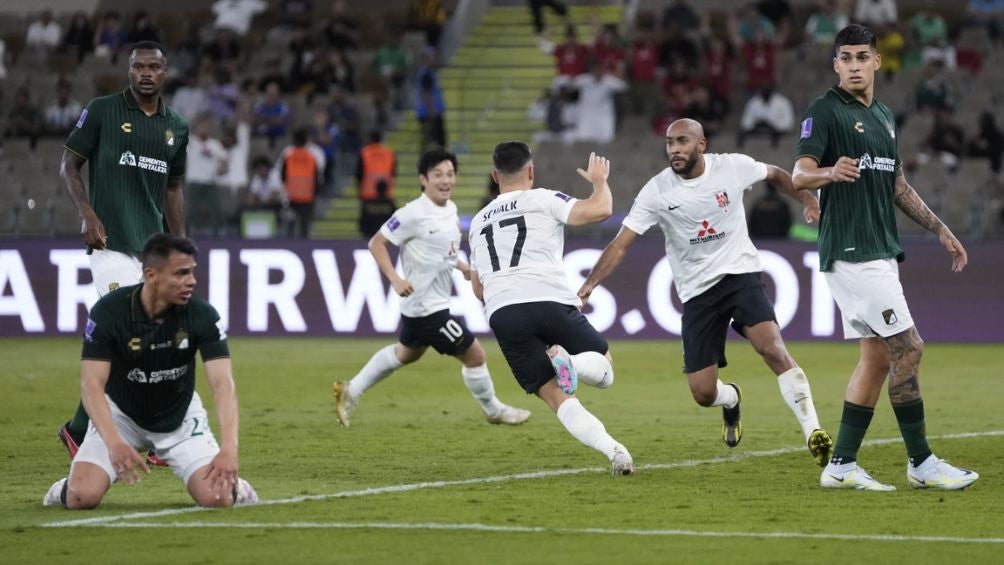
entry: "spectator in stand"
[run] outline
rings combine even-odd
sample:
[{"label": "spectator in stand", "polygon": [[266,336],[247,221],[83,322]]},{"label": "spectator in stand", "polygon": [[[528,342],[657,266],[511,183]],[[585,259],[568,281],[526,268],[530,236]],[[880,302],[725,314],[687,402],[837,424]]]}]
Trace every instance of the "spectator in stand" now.
[{"label": "spectator in stand", "polygon": [[409,21],[412,28],[425,31],[426,47],[436,49],[439,45],[439,40],[443,25],[446,20],[446,12],[439,0],[412,0],[409,15]]},{"label": "spectator in stand", "polygon": [[444,114],[446,110],[445,100],[439,84],[435,55],[435,51],[427,46],[423,52],[423,64],[419,69],[416,77],[415,108],[416,116],[421,125],[421,151],[423,152],[436,145],[445,148],[447,137]]},{"label": "spectator in stand", "polygon": [[954,109],[955,102],[952,90],[944,74],[944,63],[939,59],[932,59],[924,66],[922,79],[916,88],[915,95],[917,111],[940,110],[950,110]]},{"label": "spectator in stand", "polygon": [[225,235],[235,235],[239,233],[240,210],[240,201],[243,194],[247,191],[249,183],[248,166],[250,147],[250,106],[242,107],[237,114],[237,126],[225,126],[221,141],[225,154],[225,164],[217,179],[216,183],[220,190],[221,212]]},{"label": "spectator in stand", "polygon": [[616,24],[605,24],[601,29],[594,43],[592,52],[594,61],[598,63],[603,67],[605,71],[619,77],[625,76],[625,54]]},{"label": "spectator in stand", "polygon": [[338,127],[333,121],[327,109],[322,108],[315,111],[313,121],[309,131],[309,138],[312,143],[321,148],[325,158],[325,166],[322,172],[322,184],[320,188],[321,194],[325,196],[332,195],[337,187],[335,185],[335,173],[339,132]]},{"label": "spectator in stand", "polygon": [[809,17],[806,22],[805,28],[806,44],[811,45],[817,50],[831,51],[837,32],[849,24],[849,17],[837,8],[837,0],[825,0],[823,6],[815,10]]},{"label": "spectator in stand", "polygon": [[29,138],[29,150],[34,151],[39,137],[44,132],[44,123],[42,113],[32,101],[30,97],[30,90],[26,87],[17,88],[14,104],[9,111],[5,133],[6,138]]},{"label": "spectator in stand", "polygon": [[105,14],[96,32],[97,42],[95,49],[95,56],[108,57],[113,64],[117,61],[119,55],[122,50],[128,43],[127,34],[122,26],[120,14],[114,10],[109,10]]},{"label": "spectator in stand", "polygon": [[390,42],[383,45],[376,52],[371,66],[380,76],[389,90],[389,98],[395,111],[403,110],[405,103],[405,89],[408,73],[411,63],[410,53],[402,47],[402,34],[401,30],[390,30]]},{"label": "spectator in stand", "polygon": [[328,49],[327,56],[326,74],[329,86],[335,86],[348,93],[354,93],[356,90],[355,75],[355,70],[350,60],[346,55],[346,53],[337,49]]},{"label": "spectator in stand", "polygon": [[792,23],[793,19],[793,11],[790,3],[786,0],[760,0],[757,4],[757,11],[764,17],[770,20],[775,29],[775,41],[782,46],[786,44],[791,34]]},{"label": "spectator in stand", "polygon": [[226,68],[218,68],[215,74],[215,83],[209,90],[210,113],[222,123],[227,123],[233,120],[235,115],[237,102],[240,92],[232,71]]},{"label": "spectator in stand", "polygon": [[749,4],[741,8],[739,22],[737,27],[738,43],[742,45],[754,42],[759,34],[768,40],[773,41],[776,35],[776,31],[772,22],[760,13],[756,4]]},{"label": "spectator in stand", "polygon": [[[690,100],[685,113],[685,117],[698,121],[702,124],[706,138],[710,143],[718,132],[723,129],[726,114],[724,104],[719,100],[714,98],[706,86],[700,85],[691,92]],[[662,129],[663,133],[668,128],[669,122]]]},{"label": "spectator in stand", "polygon": [[278,84],[273,82],[266,86],[263,100],[256,105],[253,112],[254,116],[253,121],[255,135],[267,137],[271,148],[275,146],[277,139],[286,135],[290,120],[290,111],[288,105],[284,101]]},{"label": "spectator in stand", "polygon": [[898,13],[896,0],[857,0],[853,21],[855,23],[864,25],[868,27],[875,28],[882,24],[896,25],[898,18]]},{"label": "spectator in stand", "polygon": [[218,0],[212,4],[212,11],[216,18],[213,25],[216,30],[226,29],[240,37],[244,37],[249,32],[252,21],[256,15],[264,12],[268,7],[268,3],[264,0]]},{"label": "spectator in stand", "polygon": [[256,87],[255,98],[259,92],[264,91],[268,84],[274,82],[279,85],[281,92],[286,93],[292,91],[292,86],[288,82],[286,74],[282,70],[280,58],[269,58],[264,63],[264,69],[263,73],[258,80]]},{"label": "spectator in stand", "polygon": [[138,10],[134,16],[132,28],[127,32],[127,42],[132,44],[142,41],[160,42],[159,32],[153,24],[149,14],[144,10]]},{"label": "spectator in stand", "polygon": [[312,25],[314,8],[312,0],[282,0],[280,4],[279,13],[279,25],[290,29],[308,29]]},{"label": "spectator in stand", "polygon": [[699,60],[699,56],[698,45],[684,34],[684,29],[677,24],[670,24],[665,30],[664,38],[660,46],[660,66],[665,69],[669,69],[673,67],[675,61],[679,60],[685,63],[689,67],[696,67]]},{"label": "spectator in stand", "polygon": [[752,41],[742,43],[741,48],[742,55],[747,71],[747,92],[751,94],[759,91],[765,87],[776,83],[776,43],[761,29],[754,33]]},{"label": "spectator in stand", "polygon": [[227,161],[227,153],[220,141],[212,137],[212,125],[209,117],[203,116],[196,121],[188,145],[185,191],[186,226],[188,234],[196,237],[210,235],[218,237],[223,226],[221,211],[220,191],[216,182],[218,177],[225,169]]},{"label": "spectator in stand", "polygon": [[579,117],[575,131],[575,140],[579,142],[609,143],[613,139],[616,127],[616,117],[614,95],[627,89],[626,83],[618,77],[607,71],[595,60],[591,65],[591,72],[577,76],[574,83],[579,92]]},{"label": "spectator in stand", "polygon": [[674,27],[681,30],[691,30],[696,31],[702,29],[702,22],[700,17],[696,11],[690,6],[688,0],[676,0],[664,9],[662,20],[662,30],[668,30]]},{"label": "spectator in stand", "polygon": [[984,27],[987,31],[989,37],[995,45],[1000,43],[1001,32],[1004,27],[1004,0],[969,0],[967,8],[966,25],[971,26]]},{"label": "spectator in stand", "polygon": [[781,196],[776,186],[770,183],[766,183],[766,191],[764,195],[754,201],[750,209],[748,221],[748,229],[750,237],[755,241],[762,239],[787,239],[793,222],[792,213],[787,201]]},{"label": "spectator in stand", "polygon": [[394,150],[383,142],[382,132],[375,130],[370,133],[369,143],[362,148],[360,152],[356,174],[359,189],[358,194],[361,201],[371,200],[377,197],[376,185],[380,182],[384,182],[388,185],[387,196],[393,199],[396,173],[396,154]]},{"label": "spectator in stand", "polygon": [[968,143],[968,154],[972,157],[988,158],[991,170],[998,181],[1004,179],[1001,174],[1002,170],[1002,160],[1004,160],[1004,134],[998,126],[994,112],[986,111],[980,114],[979,121],[979,133]]},{"label": "spectator in stand", "polygon": [[528,110],[528,118],[534,121],[543,121],[547,128],[543,131],[538,131],[533,134],[533,143],[539,143],[545,141],[560,141],[569,144],[574,142],[574,129],[577,123],[577,103],[575,99],[577,94],[571,84],[562,86],[556,91],[545,89],[542,96],[531,104]]},{"label": "spectator in stand", "polygon": [[283,183],[279,170],[273,167],[268,157],[262,155],[255,158],[252,164],[252,174],[248,184],[248,188],[242,202],[244,210],[267,209],[274,211],[278,222],[278,215],[283,205],[285,195]]},{"label": "spectator in stand", "polygon": [[95,31],[86,12],[79,11],[74,14],[62,40],[61,47],[65,51],[76,55],[78,63],[82,62],[85,56],[93,52],[94,48]]},{"label": "spectator in stand", "polygon": [[531,11],[535,32],[537,36],[542,36],[544,31],[543,7],[550,7],[554,13],[562,18],[567,26],[569,25],[568,14],[568,10],[566,6],[557,0],[526,0]]},{"label": "spectator in stand", "polygon": [[65,138],[78,120],[82,111],[81,103],[71,97],[72,91],[72,83],[65,79],[60,79],[56,86],[57,99],[45,109],[45,120],[46,132],[51,135],[57,135]]},{"label": "spectator in stand", "polygon": [[327,47],[340,51],[353,51],[359,48],[359,44],[357,28],[353,27],[349,20],[340,17],[328,19],[322,32],[324,43]]},{"label": "spectator in stand", "polygon": [[[733,47],[727,37],[713,34],[708,37],[705,52],[703,69],[705,73],[704,80],[708,86],[711,103],[721,108],[724,115],[731,109],[731,89],[732,63],[734,56]],[[669,121],[660,130],[660,135],[669,127]]]},{"label": "spectator in stand", "polygon": [[[934,58],[942,59],[945,63],[948,70],[953,70],[956,66],[956,54],[954,46],[949,41],[947,25],[943,17],[936,12],[930,1],[910,19],[910,27],[912,38],[920,50],[922,63]],[[885,67],[885,58],[883,57],[883,67]]]},{"label": "spectator in stand", "polygon": [[[329,25],[323,26],[327,29],[334,23],[340,23],[343,29],[348,30],[349,38],[352,42],[358,44],[360,40],[358,31],[360,27],[358,20],[350,11],[348,0],[333,0],[330,8],[328,20]],[[326,37],[329,46],[337,43],[337,39],[332,37]]]},{"label": "spectator in stand", "polygon": [[935,118],[930,131],[925,139],[917,156],[917,164],[922,166],[928,163],[933,158],[938,158],[948,175],[953,176],[957,173],[961,157],[965,153],[966,145],[965,133],[955,120],[951,108],[938,108],[935,113]]},{"label": "spectator in stand", "polygon": [[886,75],[887,80],[891,80],[902,70],[902,57],[905,44],[905,40],[902,34],[895,28],[887,24],[883,24],[875,28],[876,42],[876,50],[881,59],[881,66],[880,70]]},{"label": "spectator in stand", "polygon": [[185,78],[185,83],[174,92],[171,102],[171,107],[190,123],[194,122],[196,117],[208,113],[210,109],[208,90],[200,82],[200,75],[196,73],[190,73]]},{"label": "spectator in stand", "polygon": [[382,180],[376,183],[376,197],[362,202],[358,224],[360,233],[367,238],[373,237],[380,229],[384,223],[392,217],[397,208],[396,202],[388,195],[389,185],[386,181]]},{"label": "spectator in stand", "polygon": [[[362,147],[361,118],[358,110],[339,88],[332,88],[330,94],[331,102],[328,108],[330,117],[339,128],[338,151],[343,158],[338,161],[345,163],[355,163]],[[349,170],[354,173],[350,166]]]},{"label": "spectator in stand", "polygon": [[236,33],[229,29],[225,28],[219,28],[214,30],[212,39],[203,47],[203,56],[218,67],[222,65],[236,65],[241,58],[242,51],[240,38]]},{"label": "spectator in stand", "polygon": [[691,101],[692,92],[697,89],[700,83],[692,66],[687,64],[681,59],[674,59],[672,64],[663,80],[663,97],[668,104],[664,108],[670,112],[664,112],[664,119],[674,116],[671,122],[684,116]]},{"label": "spectator in stand", "polygon": [[281,154],[281,177],[284,184],[286,199],[296,218],[295,227],[290,225],[289,236],[297,236],[302,239],[308,239],[313,220],[315,201],[318,187],[321,179],[320,175],[324,165],[323,152],[312,144],[308,144],[308,133],[306,129],[300,128],[293,132],[293,145],[286,147]]},{"label": "spectator in stand", "polygon": [[307,79],[308,69],[311,63],[316,59],[317,47],[308,31],[304,28],[294,28],[291,32],[291,37],[288,46],[289,51],[292,53],[291,62],[288,75],[288,86],[292,89],[298,89]]},{"label": "spectator in stand", "polygon": [[659,45],[656,40],[654,31],[649,27],[637,29],[635,38],[632,43],[629,55],[629,71],[628,75],[630,80],[629,95],[633,113],[650,117],[654,115],[659,101]]},{"label": "spectator in stand", "polygon": [[46,56],[49,52],[55,50],[60,44],[62,36],[62,30],[60,24],[53,19],[53,14],[51,10],[45,9],[40,13],[39,18],[31,23],[28,28],[26,33],[25,42],[26,47],[37,56],[42,57]]},{"label": "spectator in stand", "polygon": [[586,72],[588,68],[590,55],[589,48],[582,44],[578,43],[575,28],[570,25],[566,27],[565,41],[553,48],[552,53],[555,58],[557,74],[552,84],[552,89],[557,89],[563,84],[570,83],[576,77]]},{"label": "spectator in stand", "polygon": [[790,99],[776,91],[772,85],[765,85],[760,92],[749,99],[743,111],[737,138],[737,145],[742,148],[746,138],[752,135],[762,134],[770,137],[772,147],[777,147],[781,136],[791,130],[795,122],[793,105]]}]

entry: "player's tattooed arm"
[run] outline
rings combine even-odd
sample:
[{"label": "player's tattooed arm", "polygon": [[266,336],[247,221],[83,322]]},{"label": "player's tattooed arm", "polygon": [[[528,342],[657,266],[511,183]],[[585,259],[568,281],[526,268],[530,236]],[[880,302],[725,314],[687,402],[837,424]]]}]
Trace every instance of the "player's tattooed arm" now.
[{"label": "player's tattooed arm", "polygon": [[885,339],[890,351],[891,364],[890,369],[890,379],[888,389],[890,400],[893,404],[904,404],[921,398],[919,382],[919,364],[923,348],[923,342],[914,326],[903,332]]},{"label": "player's tattooed arm", "polygon": [[901,168],[895,177],[894,203],[912,220],[934,234],[938,235],[940,242],[953,257],[952,272],[961,272],[968,262],[967,253],[961,243],[952,232],[923,201],[906,179]]}]

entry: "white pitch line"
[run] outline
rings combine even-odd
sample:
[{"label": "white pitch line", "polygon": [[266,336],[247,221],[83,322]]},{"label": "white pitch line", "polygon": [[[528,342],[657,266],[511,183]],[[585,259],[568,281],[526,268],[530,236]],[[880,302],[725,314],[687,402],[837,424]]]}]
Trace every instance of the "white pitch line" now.
[{"label": "white pitch line", "polygon": [[[608,467],[589,467],[585,468],[548,470],[534,472],[446,481],[434,481],[377,487],[326,494],[306,495],[282,499],[260,500],[257,506],[295,504],[301,502],[405,492],[435,488],[493,483],[544,478],[609,471]],[[43,523],[40,527],[69,527],[102,525],[112,522],[178,515],[213,510],[196,506],[178,508]],[[663,470],[692,467],[701,465],[734,462],[753,458],[768,457],[804,451],[804,446],[740,453],[701,460],[690,460],[661,464],[643,464],[635,467],[640,470],[653,469]],[[962,439],[1004,435],[1004,430],[972,432],[931,436],[931,440]],[[881,445],[900,442],[902,438],[884,438],[864,441],[864,445]]]},{"label": "white pitch line", "polygon": [[634,529],[623,530],[603,528],[552,528],[528,526],[508,526],[473,523],[460,524],[438,523],[400,523],[370,522],[364,523],[314,522],[261,523],[191,522],[139,523],[118,522],[102,524],[98,527],[113,528],[146,529],[156,528],[201,529],[209,528],[228,529],[370,529],[403,530],[466,531],[510,533],[589,534],[670,537],[694,537],[827,540],[897,542],[921,542],[975,544],[1004,544],[1004,538],[978,538],[943,536],[921,536],[790,532],[704,531],[669,529],[644,530]]}]

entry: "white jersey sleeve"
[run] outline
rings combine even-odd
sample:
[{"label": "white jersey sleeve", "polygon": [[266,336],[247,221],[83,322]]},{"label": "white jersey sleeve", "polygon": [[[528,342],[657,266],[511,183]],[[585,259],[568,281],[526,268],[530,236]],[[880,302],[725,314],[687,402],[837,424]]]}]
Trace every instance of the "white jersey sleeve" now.
[{"label": "white jersey sleeve", "polygon": [[764,180],[767,176],[767,168],[765,164],[743,154],[727,154],[725,156],[731,164],[736,178],[736,184],[746,191],[750,190],[754,184]]},{"label": "white jersey sleeve", "polygon": [[389,241],[399,247],[405,242],[416,236],[421,226],[421,218],[418,213],[418,207],[409,203],[399,209],[381,226],[380,233]]},{"label": "white jersey sleeve", "polygon": [[654,179],[647,182],[637,196],[627,216],[623,221],[622,225],[639,235],[643,234],[654,225],[658,223],[660,218],[659,211],[658,189]]}]

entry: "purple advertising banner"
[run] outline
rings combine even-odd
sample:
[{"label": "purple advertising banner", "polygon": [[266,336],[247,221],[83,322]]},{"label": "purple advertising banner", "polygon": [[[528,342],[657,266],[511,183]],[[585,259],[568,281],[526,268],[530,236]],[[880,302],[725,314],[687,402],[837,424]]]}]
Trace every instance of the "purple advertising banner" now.
[{"label": "purple advertising banner", "polygon": [[[199,295],[207,298],[219,311],[231,335],[377,336],[397,333],[399,318],[398,299],[382,276],[364,241],[234,241],[202,241],[197,271]],[[1004,242],[968,243],[969,265],[960,275],[950,272],[950,256],[935,240],[906,243],[907,260],[900,267],[905,294],[921,335],[929,342],[1004,342]],[[90,278],[88,257],[75,240],[10,240],[0,245],[0,336],[80,334],[86,321],[86,311],[97,299]],[[665,258],[661,236],[639,237],[619,269],[593,293],[586,312],[592,323],[608,338],[674,338],[680,334],[681,305],[672,286],[672,272]],[[843,338],[841,319],[821,273],[814,244],[779,242],[761,246],[764,278],[786,340],[830,340]],[[565,273],[575,291],[600,255],[605,241],[571,239],[565,246]],[[490,332],[481,307],[467,282],[455,271],[455,295],[450,309],[474,332],[482,334]]]}]

